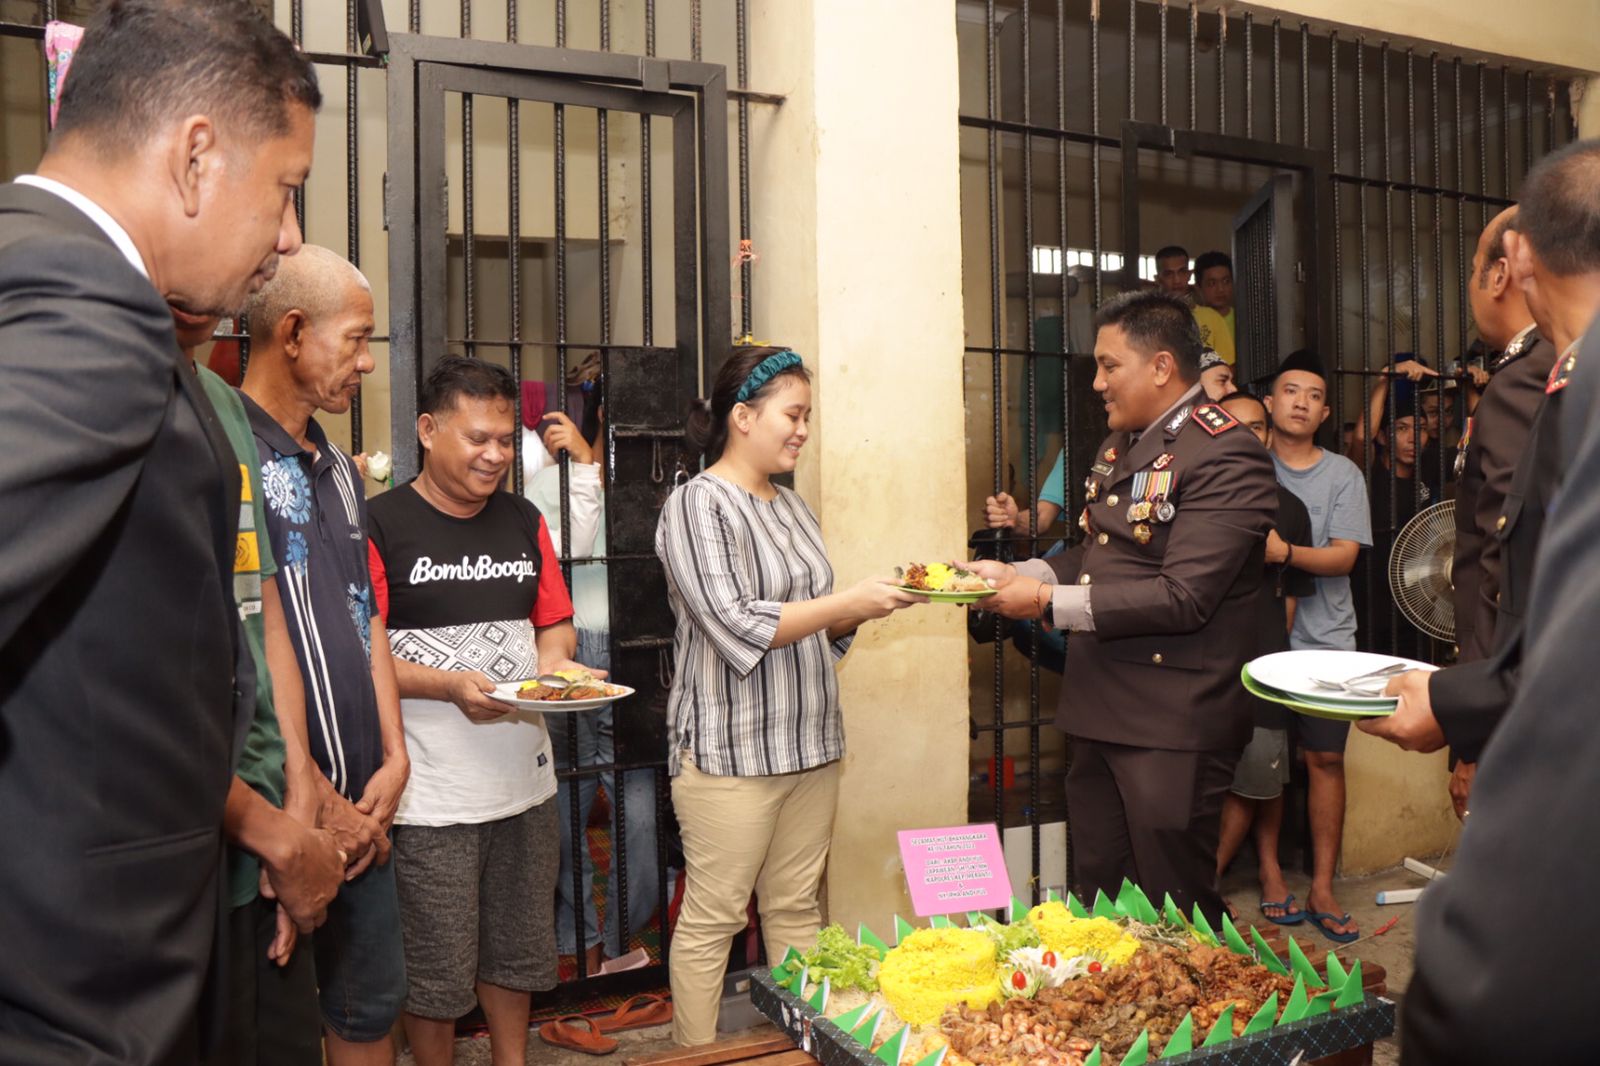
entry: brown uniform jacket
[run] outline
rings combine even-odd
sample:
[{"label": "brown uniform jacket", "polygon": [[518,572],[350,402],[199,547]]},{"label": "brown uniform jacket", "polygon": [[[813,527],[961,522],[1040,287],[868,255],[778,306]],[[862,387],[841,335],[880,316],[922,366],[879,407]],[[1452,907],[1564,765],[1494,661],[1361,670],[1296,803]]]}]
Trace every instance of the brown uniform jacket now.
[{"label": "brown uniform jacket", "polygon": [[1497,600],[1501,586],[1502,545],[1496,529],[1519,459],[1530,446],[1530,431],[1556,357],[1554,347],[1535,332],[1531,332],[1501,356],[1475,412],[1456,495],[1457,535],[1453,566],[1456,642],[1461,663],[1485,658],[1493,647]]},{"label": "brown uniform jacket", "polygon": [[[1128,432],[1114,433],[1101,444],[1085,486],[1091,499],[1079,521],[1088,536],[1080,547],[1048,561],[1061,583],[1087,584],[1094,629],[1070,635],[1057,726],[1072,736],[1139,747],[1200,751],[1244,747],[1252,731],[1253,703],[1238,674],[1258,646],[1256,601],[1264,565],[1264,540],[1277,512],[1276,480],[1270,454],[1246,428],[1198,392],[1130,447]],[[1130,516],[1130,507],[1158,493],[1171,510],[1156,502],[1147,520]]]}]

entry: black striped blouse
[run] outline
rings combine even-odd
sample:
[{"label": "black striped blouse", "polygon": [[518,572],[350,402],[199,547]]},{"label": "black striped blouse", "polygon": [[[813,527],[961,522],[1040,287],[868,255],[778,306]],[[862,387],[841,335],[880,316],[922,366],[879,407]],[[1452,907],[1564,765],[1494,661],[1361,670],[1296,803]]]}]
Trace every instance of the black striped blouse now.
[{"label": "black striped blouse", "polygon": [[691,751],[698,771],[720,776],[760,776],[808,770],[842,758],[843,730],[834,665],[849,647],[850,636],[832,642],[820,631],[782,648],[771,648],[783,603],[808,600],[831,593],[833,576],[816,517],[797,493],[779,486],[776,499],[768,502],[712,474],[702,473],[673,492],[663,509],[656,535],[656,550],[665,567],[674,614],[676,668],[669,700],[669,771],[678,774],[683,751]]}]

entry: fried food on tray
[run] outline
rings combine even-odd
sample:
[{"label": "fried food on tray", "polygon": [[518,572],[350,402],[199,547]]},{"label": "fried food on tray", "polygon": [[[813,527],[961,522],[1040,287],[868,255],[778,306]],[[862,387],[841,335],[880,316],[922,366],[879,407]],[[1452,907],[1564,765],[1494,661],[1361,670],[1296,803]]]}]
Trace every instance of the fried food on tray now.
[{"label": "fried food on tray", "polygon": [[538,701],[569,701],[602,698],[619,695],[624,691],[599,679],[586,670],[567,670],[551,674],[543,675],[520,686],[517,692],[518,699]]},{"label": "fried food on tray", "polygon": [[980,1011],[961,1005],[947,1009],[940,1025],[955,1051],[980,1066],[1000,1066],[1015,1061],[1071,1062],[1075,1050],[1101,1044],[1108,1057],[1124,1055],[1143,1030],[1149,1029],[1152,1057],[1160,1052],[1185,1015],[1192,1012],[1194,1032],[1206,1033],[1229,1004],[1234,1004],[1234,1036],[1241,1035],[1249,1019],[1274,992],[1284,999],[1293,991],[1293,982],[1225,949],[1195,946],[1187,950],[1149,943],[1125,965],[1104,968],[1038,993],[1037,999],[1015,998]]},{"label": "fried food on tray", "polygon": [[911,563],[904,567],[896,567],[895,574],[905,587],[922,591],[963,592],[986,592],[989,587],[985,580],[975,573],[967,570],[953,567],[943,563],[922,564]]}]

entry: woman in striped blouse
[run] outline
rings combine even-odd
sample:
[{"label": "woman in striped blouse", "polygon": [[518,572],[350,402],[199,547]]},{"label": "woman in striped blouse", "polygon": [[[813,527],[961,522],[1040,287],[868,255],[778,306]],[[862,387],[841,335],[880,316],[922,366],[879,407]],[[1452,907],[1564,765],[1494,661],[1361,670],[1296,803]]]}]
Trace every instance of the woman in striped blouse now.
[{"label": "woman in striped blouse", "polygon": [[820,924],[818,890],[831,838],[844,740],[834,663],[845,654],[857,626],[922,600],[876,578],[837,593],[817,520],[800,496],[770,479],[793,470],[809,434],[811,395],[808,372],[793,352],[767,347],[737,347],[719,372],[710,401],[697,400],[689,418],[690,441],[704,452],[710,467],[671,494],[655,536],[676,618],[676,669],[669,702],[669,768],[687,864],[687,888],[670,953],[676,1041],[686,1045],[712,1042],[731,940],[745,925],[748,900],[756,891],[768,957],[775,960],[791,945],[804,949],[813,943]]}]

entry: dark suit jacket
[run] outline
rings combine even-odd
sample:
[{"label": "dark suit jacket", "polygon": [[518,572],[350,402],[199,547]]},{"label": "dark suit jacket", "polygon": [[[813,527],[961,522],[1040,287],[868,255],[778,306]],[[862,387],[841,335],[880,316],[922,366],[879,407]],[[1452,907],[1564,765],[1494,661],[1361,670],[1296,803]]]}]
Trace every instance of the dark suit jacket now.
[{"label": "dark suit jacket", "polygon": [[1453,567],[1456,642],[1461,663],[1485,658],[1495,645],[1494,634],[1503,552],[1495,531],[1519,460],[1529,446],[1532,423],[1545,393],[1546,382],[1557,356],[1553,346],[1534,332],[1526,336],[1521,347],[1502,355],[1476,409],[1463,472],[1457,483],[1456,508],[1457,533]]},{"label": "dark suit jacket", "polygon": [[1536,556],[1527,625],[1525,670],[1510,710],[1483,754],[1457,859],[1448,877],[1430,886],[1418,906],[1416,968],[1404,1000],[1401,1060],[1409,1066],[1498,1066],[1505,1063],[1585,1063],[1593,1061],[1593,998],[1587,983],[1589,946],[1600,940],[1600,911],[1582,901],[1600,874],[1600,812],[1591,783],[1600,758],[1600,721],[1594,701],[1594,641],[1600,630],[1600,440],[1600,333],[1600,322],[1587,335],[1572,381],[1560,402],[1560,462],[1567,472]]},{"label": "dark suit jacket", "polygon": [[[1100,445],[1087,484],[1093,497],[1080,521],[1088,536],[1081,548],[1047,560],[1061,583],[1088,584],[1094,630],[1070,635],[1057,725],[1071,736],[1126,745],[1174,750],[1242,749],[1252,733],[1253,701],[1240,682],[1239,671],[1258,649],[1256,597],[1264,574],[1264,538],[1277,516],[1277,485],[1270,455],[1248,430],[1214,405],[1184,407],[1129,446],[1129,433],[1115,432]],[[1170,522],[1129,520],[1135,477],[1144,474],[1172,473],[1173,516]],[[1141,544],[1135,533],[1141,523],[1150,529],[1150,541]],[[1202,420],[1209,411],[1223,420],[1208,425]]]},{"label": "dark suit jacket", "polygon": [[170,1063],[195,1061],[197,1010],[217,923],[223,806],[230,781],[238,692],[253,694],[253,675],[235,679],[237,617],[230,588],[239,470],[213,411],[177,347],[165,301],[88,218],[52,193],[26,186],[0,185],[0,813],[0,1063]]},{"label": "dark suit jacket", "polygon": [[1546,515],[1562,481],[1559,424],[1564,389],[1540,385],[1538,407],[1498,514],[1489,524],[1489,542],[1494,545],[1497,571],[1494,599],[1487,614],[1493,626],[1494,643],[1487,658],[1474,659],[1436,673],[1429,678],[1430,703],[1454,755],[1467,762],[1476,762],[1514,697],[1524,654],[1525,623],[1531,590],[1534,560],[1543,533]]}]

